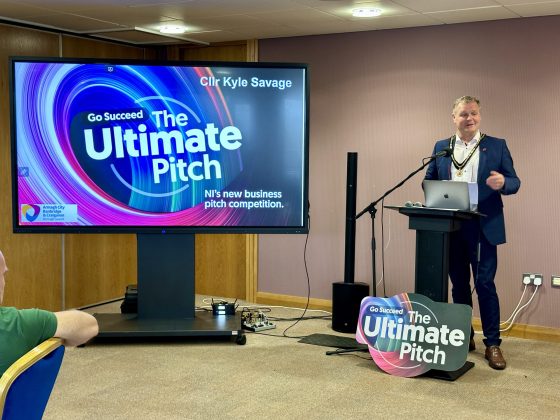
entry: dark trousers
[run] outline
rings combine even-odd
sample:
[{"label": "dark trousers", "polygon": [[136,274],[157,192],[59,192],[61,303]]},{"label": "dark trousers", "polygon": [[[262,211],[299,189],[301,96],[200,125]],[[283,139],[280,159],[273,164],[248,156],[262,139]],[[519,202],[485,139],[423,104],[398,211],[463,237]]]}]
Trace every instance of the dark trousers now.
[{"label": "dark trousers", "polygon": [[451,233],[449,274],[452,284],[452,295],[454,303],[466,304],[472,307],[471,276],[471,268],[478,298],[482,327],[485,337],[484,342],[486,346],[497,345],[501,343],[499,327],[500,321],[500,314],[499,301],[494,281],[497,268],[497,247],[488,242],[480,230],[478,221],[470,221],[463,224],[461,230]]}]

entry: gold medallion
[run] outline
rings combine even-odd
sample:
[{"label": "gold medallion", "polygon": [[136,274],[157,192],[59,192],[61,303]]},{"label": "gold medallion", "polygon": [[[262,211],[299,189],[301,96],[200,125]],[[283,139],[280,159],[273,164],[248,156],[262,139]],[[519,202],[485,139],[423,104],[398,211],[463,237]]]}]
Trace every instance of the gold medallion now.
[{"label": "gold medallion", "polygon": [[462,177],[463,173],[463,169],[461,169],[457,171],[456,174],[457,177]]}]

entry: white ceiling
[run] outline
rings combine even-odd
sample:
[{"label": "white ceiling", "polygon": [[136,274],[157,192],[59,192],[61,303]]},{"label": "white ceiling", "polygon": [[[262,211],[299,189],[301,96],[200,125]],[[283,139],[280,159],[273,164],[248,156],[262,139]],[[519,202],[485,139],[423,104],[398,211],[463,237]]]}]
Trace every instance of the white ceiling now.
[{"label": "white ceiling", "polygon": [[[551,1],[535,0],[379,0],[375,1],[353,0],[96,0],[0,0],[0,20],[27,24],[79,34],[87,34],[134,44],[158,44],[190,41],[203,44],[226,41],[285,37],[412,27],[552,15],[560,15],[560,0]],[[161,24],[181,24],[189,28],[186,33],[175,38],[164,37],[155,33]],[[365,19],[352,17],[351,11],[354,7],[376,6],[384,11],[381,17]]]}]

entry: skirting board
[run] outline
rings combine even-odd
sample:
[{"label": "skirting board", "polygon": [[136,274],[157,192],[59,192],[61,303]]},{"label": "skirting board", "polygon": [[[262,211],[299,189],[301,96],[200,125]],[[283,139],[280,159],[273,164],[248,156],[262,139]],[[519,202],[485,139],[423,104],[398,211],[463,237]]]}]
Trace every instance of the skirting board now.
[{"label": "skirting board", "polygon": [[[510,330],[502,334],[502,338],[510,336],[514,337],[552,342],[560,342],[560,329],[533,325],[518,324],[514,324]],[[258,291],[256,295],[256,303],[260,304],[293,307],[304,308],[307,302],[307,298],[298,296],[284,295]],[[333,308],[330,300],[325,299],[309,298],[309,309],[320,309],[330,312]],[[473,327],[477,330],[481,330],[481,323],[479,318],[473,318]]]},{"label": "skirting board", "polygon": [[[298,296],[284,295],[258,291],[256,295],[256,303],[278,306],[305,308],[307,302],[307,298]],[[310,298],[309,303],[309,308],[323,310],[328,312],[332,312],[332,304],[330,300],[313,298]]]}]

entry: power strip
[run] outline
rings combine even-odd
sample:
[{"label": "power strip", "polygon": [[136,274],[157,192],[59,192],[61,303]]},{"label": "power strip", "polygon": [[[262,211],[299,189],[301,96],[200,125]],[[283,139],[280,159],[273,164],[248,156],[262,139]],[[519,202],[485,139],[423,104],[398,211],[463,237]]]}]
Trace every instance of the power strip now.
[{"label": "power strip", "polygon": [[272,323],[268,322],[267,324],[243,324],[243,329],[245,329],[251,331],[258,332],[262,331],[276,328],[276,325]]},{"label": "power strip", "polygon": [[267,316],[260,310],[254,310],[244,309],[241,316],[242,318],[242,328],[251,331],[257,332],[276,328],[276,325],[268,320]]}]

